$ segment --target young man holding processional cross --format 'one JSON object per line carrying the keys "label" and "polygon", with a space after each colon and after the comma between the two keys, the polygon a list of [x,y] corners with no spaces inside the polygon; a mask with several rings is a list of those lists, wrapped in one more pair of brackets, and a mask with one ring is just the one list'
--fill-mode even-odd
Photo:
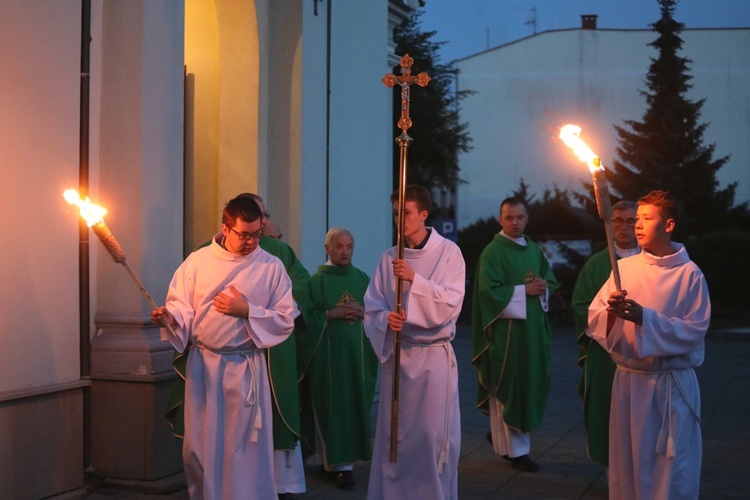
{"label": "young man holding processional cross", "polygon": [[[465,281],[465,263],[458,247],[425,224],[431,205],[429,192],[422,186],[410,185],[405,187],[404,238],[404,258],[399,260],[396,246],[387,250],[381,258],[365,295],[365,328],[382,368],[380,400],[368,492],[369,500],[413,498],[457,499],[457,471],[461,437],[456,356],[450,342],[454,337],[464,295]],[[399,380],[398,437],[396,462],[390,462],[390,441],[392,392],[394,375],[394,331],[401,334]],[[403,310],[401,314],[396,312],[397,279],[403,280]],[[391,196],[394,218],[398,220],[398,192]]]}

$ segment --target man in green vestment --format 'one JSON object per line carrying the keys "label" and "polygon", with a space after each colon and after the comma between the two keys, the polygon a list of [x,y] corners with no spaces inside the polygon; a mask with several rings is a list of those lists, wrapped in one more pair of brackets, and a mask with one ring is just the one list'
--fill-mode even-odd
{"label": "man in green vestment", "polygon": [[547,315],[549,294],[558,287],[549,262],[540,247],[523,234],[528,222],[527,208],[520,199],[507,198],[501,203],[499,221],[503,229],[482,252],[477,268],[473,297],[472,324],[473,362],[478,371],[478,408],[490,415],[492,441],[495,452],[510,462],[514,468],[527,472],[536,472],[540,466],[530,458],[530,431],[541,423],[550,386],[550,372],[551,326]]}
{"label": "man in green vestment", "polygon": [[[301,432],[300,409],[296,352],[296,338],[306,326],[301,314],[295,321],[295,329],[288,339],[276,346],[265,350],[271,386],[271,394],[273,401],[273,438],[276,464],[275,471],[278,493],[282,495],[305,492],[304,473],[301,452],[297,449]],[[292,295],[299,309],[303,311],[308,301],[307,295],[310,276],[290,246],[281,240],[264,236],[260,240],[259,245],[262,249],[281,260],[292,282]],[[170,396],[165,416],[172,426],[174,434],[180,437],[184,434],[184,410],[185,374],[189,349],[181,353],[176,353],[172,364],[177,374]],[[264,229],[270,216],[261,197],[252,193],[245,193],[238,196],[245,196],[256,201],[262,212],[261,224]],[[288,456],[294,453],[294,459]]]}
{"label": "man in green vestment", "polygon": [[298,356],[299,372],[308,381],[317,436],[325,470],[336,478],[337,485],[342,488],[354,487],[353,464],[356,460],[370,461],[372,453],[370,416],[378,366],[378,360],[363,329],[364,295],[370,280],[366,274],[351,264],[355,241],[349,231],[335,226],[326,234],[325,251],[329,258],[310,279],[309,296],[309,307],[305,312],[306,330],[304,336],[298,337]]}
{"label": "man in green vestment", "polygon": [[[587,452],[590,457],[604,466],[608,466],[609,442],[609,425],[612,385],[616,366],[609,353],[587,335],[588,323],[588,307],[599,290],[609,277],[612,270],[608,247],[590,257],[580,271],[574,290],[571,302],[578,339],[579,354],[578,363],[583,369],[582,376],[578,386],[578,391],[583,400],[584,412],[584,421],[587,434]],[[613,204],[612,226],[617,260],[640,252],[635,235],[635,228],[637,204],[633,202],[624,200]]]}

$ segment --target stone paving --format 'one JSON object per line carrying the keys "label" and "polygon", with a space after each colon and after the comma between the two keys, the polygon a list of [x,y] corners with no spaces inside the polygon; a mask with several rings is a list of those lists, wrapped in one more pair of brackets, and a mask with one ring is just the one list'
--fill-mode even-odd
{"label": "stone paving", "polygon": [[[485,436],[488,430],[488,419],[475,409],[476,375],[472,364],[469,325],[460,325],[457,337],[453,343],[458,358],[462,424],[462,448],[459,466],[459,499],[571,499],[598,500],[608,498],[605,469],[586,457],[581,404],[576,391],[580,370],[576,363],[577,354],[574,330],[569,327],[556,327],[553,336],[552,387],[543,425],[532,434],[532,458],[542,466],[538,473],[520,473],[494,454]],[[703,445],[704,451],[701,484],[701,499],[750,498],[750,331],[741,330],[727,333],[710,332],[706,342],[706,361],[697,371],[702,393]],[[350,490],[339,490],[332,481],[316,476],[316,467],[309,467],[307,482],[308,492],[298,497],[302,500],[328,499],[365,499],[369,468],[368,464],[356,464],[355,469],[356,486]],[[96,500],[115,498],[127,500],[188,499],[185,489],[165,495],[146,494],[106,487],[100,487],[88,493],[79,491],[76,497]]]}

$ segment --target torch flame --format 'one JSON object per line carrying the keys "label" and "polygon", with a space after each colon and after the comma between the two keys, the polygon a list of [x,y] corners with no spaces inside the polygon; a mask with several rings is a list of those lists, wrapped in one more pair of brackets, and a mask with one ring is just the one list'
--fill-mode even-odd
{"label": "torch flame", "polygon": [[562,141],[577,155],[580,160],[588,165],[591,172],[598,170],[603,169],[600,158],[580,139],[581,127],[572,124],[568,124],[561,128],[559,136]]}
{"label": "torch flame", "polygon": [[103,215],[107,213],[107,210],[102,207],[92,203],[87,196],[85,201],[81,200],[77,191],[71,189],[65,191],[63,195],[66,200],[69,204],[74,204],[78,206],[81,215],[86,221],[88,226],[90,227],[100,221],[103,221]]}

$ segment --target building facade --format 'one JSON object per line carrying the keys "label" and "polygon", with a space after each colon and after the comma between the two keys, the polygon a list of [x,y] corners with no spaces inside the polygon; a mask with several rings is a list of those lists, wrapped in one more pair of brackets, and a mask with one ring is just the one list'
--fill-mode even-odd
{"label": "building facade", "polygon": [[[570,122],[582,127],[581,137],[602,160],[605,166],[611,165],[617,144],[615,125],[622,126],[625,120],[640,120],[646,109],[645,99],[639,92],[646,89],[645,78],[656,49],[648,45],[658,35],[650,30],[599,30],[589,16],[582,16],[585,26],[578,29],[545,32],[459,60],[458,89],[477,91],[461,102],[460,121],[467,123],[473,149],[459,156],[462,180],[468,181],[458,187],[458,228],[462,229],[482,218],[497,215],[500,201],[518,188],[521,180],[528,184],[530,193],[538,195],[555,186],[583,192],[581,181],[592,181],[588,169],[557,139],[560,127]],[[681,55],[691,60],[690,72],[693,86],[687,96],[693,100],[705,99],[700,123],[708,123],[703,143],[716,145],[715,158],[729,154],[730,159],[717,175],[721,187],[738,180],[736,203],[750,200],[750,144],[747,140],[750,122],[750,29],[686,29],[681,34],[684,43]]]}
{"label": "building facade", "polygon": [[172,377],[172,351],[149,322],[150,307],[124,268],[115,262],[62,196],[64,189],[79,189],[108,210],[104,219],[126,253],[126,262],[158,303],[163,303],[170,277],[187,253],[219,231],[222,206],[239,192],[259,192],[308,270],[325,260],[323,246],[326,229],[337,224],[350,228],[357,239],[357,266],[372,270],[381,252],[391,244],[392,128],[391,94],[380,81],[397,60],[389,32],[417,5],[415,1],[325,2],[318,0],[132,0],[12,0],[4,3],[0,24],[0,87],[0,169],[3,178],[0,229],[5,236],[0,271],[3,289],[0,318],[0,498],[41,498],[82,487],[85,473],[144,484],[175,476],[182,469],[180,441],[172,436],[163,416]]}

